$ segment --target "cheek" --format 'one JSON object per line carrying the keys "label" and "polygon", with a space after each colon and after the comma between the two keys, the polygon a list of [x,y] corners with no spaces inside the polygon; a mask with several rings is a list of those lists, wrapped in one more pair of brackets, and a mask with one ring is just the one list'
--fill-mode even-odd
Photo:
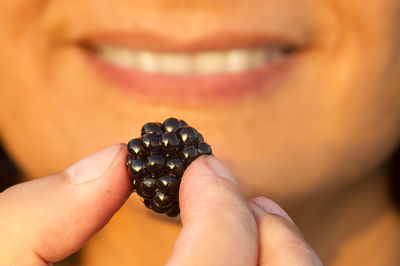
{"label": "cheek", "polygon": [[[283,108],[275,113],[266,106],[264,111],[274,119],[268,119],[265,134],[271,139],[258,143],[259,158],[251,157],[253,161],[249,162],[247,170],[236,166],[236,172],[245,178],[241,179],[249,194],[257,195],[264,192],[277,199],[285,200],[289,194],[293,201],[312,193],[327,196],[368,175],[385,161],[399,142],[400,134],[400,91],[399,87],[400,59],[397,49],[399,45],[398,34],[394,34],[398,24],[398,16],[371,3],[364,17],[357,19],[357,15],[349,14],[350,18],[342,17],[340,30],[334,30],[337,34],[336,41],[321,49],[312,51],[312,58],[295,81],[289,84],[286,90],[282,89],[281,98],[274,103],[280,103]],[[390,14],[386,21],[379,19],[383,14]]]}

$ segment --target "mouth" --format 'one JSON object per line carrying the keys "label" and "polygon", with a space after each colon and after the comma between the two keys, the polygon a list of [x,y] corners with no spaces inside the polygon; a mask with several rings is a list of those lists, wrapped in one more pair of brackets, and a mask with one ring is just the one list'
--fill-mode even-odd
{"label": "mouth", "polygon": [[143,50],[131,49],[124,47],[103,46],[93,49],[94,54],[101,60],[108,64],[134,71],[141,71],[147,73],[153,73],[182,76],[189,75],[200,75],[230,74],[248,71],[274,64],[292,52],[291,47],[278,47],[247,49],[233,49],[217,51],[202,51],[187,53],[189,52],[158,52]]}
{"label": "mouth", "polygon": [[111,35],[105,38],[92,38],[79,44],[86,57],[95,70],[110,86],[130,95],[135,95],[153,100],[174,101],[190,103],[201,102],[217,102],[235,100],[267,90],[284,77],[291,68],[301,47],[295,44],[276,41],[262,41],[244,42],[240,39],[221,38],[221,42],[214,43],[214,47],[206,39],[196,44],[182,46],[169,44],[164,47],[161,39],[158,45],[150,48],[135,45],[135,41],[129,40]]}

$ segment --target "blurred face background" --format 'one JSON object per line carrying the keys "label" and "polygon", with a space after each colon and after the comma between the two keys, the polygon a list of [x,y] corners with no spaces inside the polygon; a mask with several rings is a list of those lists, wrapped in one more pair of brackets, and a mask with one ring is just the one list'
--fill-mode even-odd
{"label": "blurred face background", "polygon": [[245,0],[241,1],[213,0],[160,0],[154,1],[136,0],[30,1],[1,0],[0,20],[0,131],[2,142],[12,158],[29,178],[38,177],[65,167],[87,154],[116,142],[125,142],[138,135],[141,125],[148,121],[161,121],[170,116],[183,119],[201,131],[213,148],[214,154],[227,164],[237,178],[247,198],[265,195],[279,202],[301,220],[300,212],[307,206],[326,206],[344,192],[369,181],[370,177],[382,172],[382,165],[395,149],[400,137],[400,61],[399,48],[400,0],[349,1],[341,0]]}

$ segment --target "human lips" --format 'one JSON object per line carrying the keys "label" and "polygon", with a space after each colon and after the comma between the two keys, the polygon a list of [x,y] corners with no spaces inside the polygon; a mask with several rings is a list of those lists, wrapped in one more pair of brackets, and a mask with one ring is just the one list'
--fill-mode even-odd
{"label": "human lips", "polygon": [[112,44],[105,42],[96,42],[95,44],[91,43],[84,49],[89,60],[105,79],[116,88],[120,88],[125,92],[155,99],[186,101],[192,102],[197,101],[207,102],[236,99],[262,90],[282,76],[290,67],[296,47],[290,45],[278,44],[274,42],[261,46],[227,47],[223,49],[197,49],[165,51],[166,50],[157,51],[140,48],[132,48],[128,45]]}
{"label": "human lips", "polygon": [[[102,79],[113,88],[120,89],[130,95],[151,98],[175,99],[182,102],[188,100],[215,101],[219,102],[223,99],[237,99],[250,94],[268,90],[278,81],[287,77],[289,71],[297,62],[298,55],[308,44],[309,36],[301,26],[285,30],[288,23],[284,23],[280,32],[276,22],[273,30],[267,27],[263,32],[259,26],[252,32],[250,26],[236,30],[232,25],[227,26],[222,24],[211,29],[208,25],[198,25],[192,31],[188,28],[188,34],[178,35],[175,27],[168,25],[160,25],[156,28],[145,27],[140,29],[134,27],[128,30],[118,26],[88,31],[78,40],[84,54],[91,66]],[[165,32],[172,32],[171,36]]]}

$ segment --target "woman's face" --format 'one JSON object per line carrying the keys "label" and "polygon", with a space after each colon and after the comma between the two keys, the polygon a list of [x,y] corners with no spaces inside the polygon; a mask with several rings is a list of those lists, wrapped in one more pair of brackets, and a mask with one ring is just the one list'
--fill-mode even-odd
{"label": "woman's face", "polygon": [[148,121],[161,121],[169,117],[181,118],[199,130],[213,147],[214,154],[228,164],[248,197],[261,194],[289,203],[320,194],[329,195],[362,178],[376,168],[394,148],[400,137],[400,56],[399,52],[400,0],[353,1],[337,0],[243,0],[237,1],[217,0],[136,0],[32,1],[1,0],[0,30],[0,130],[2,141],[14,159],[29,177],[38,177],[65,167],[96,149],[138,136],[142,124]]}

